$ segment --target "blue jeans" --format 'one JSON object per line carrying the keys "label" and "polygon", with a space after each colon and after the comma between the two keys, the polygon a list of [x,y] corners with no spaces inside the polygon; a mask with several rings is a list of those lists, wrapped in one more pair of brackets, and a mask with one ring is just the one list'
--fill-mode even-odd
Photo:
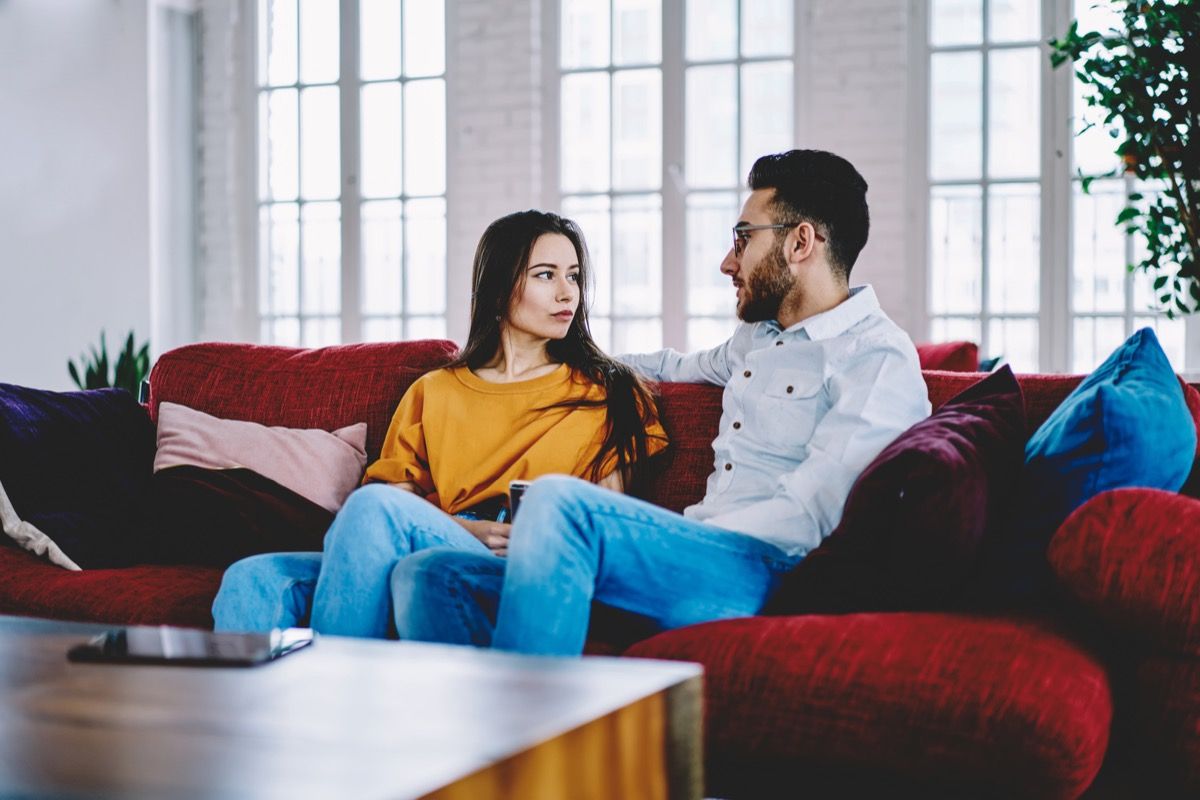
{"label": "blue jeans", "polygon": [[392,615],[390,581],[394,566],[412,553],[432,547],[447,547],[493,558],[486,546],[440,509],[412,493],[386,485],[372,483],[353,492],[336,517],[324,540],[324,553],[277,553],[257,555],[234,563],[226,572],[212,609],[216,631],[261,631],[310,623],[318,633],[363,637],[384,638],[389,634]]}
{"label": "blue jeans", "polygon": [[[490,555],[435,549],[397,563],[392,578],[396,628],[401,638],[483,645],[492,633],[491,613],[495,619],[492,643],[495,648],[544,655],[577,655],[583,650],[593,600],[648,619],[664,630],[706,621],[751,615],[759,611],[782,575],[802,559],[759,539],[695,521],[653,505],[573,478],[554,476],[537,479],[526,493],[509,544],[507,563]],[[498,609],[491,611],[491,598],[498,596]]]}

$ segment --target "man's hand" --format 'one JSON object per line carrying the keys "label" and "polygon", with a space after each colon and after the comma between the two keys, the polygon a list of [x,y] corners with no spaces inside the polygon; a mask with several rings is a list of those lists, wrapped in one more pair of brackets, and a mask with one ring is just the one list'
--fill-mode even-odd
{"label": "man's hand", "polygon": [[511,524],[484,520],[471,520],[454,517],[456,521],[492,551],[495,555],[503,557],[507,555],[507,551],[511,528]]}

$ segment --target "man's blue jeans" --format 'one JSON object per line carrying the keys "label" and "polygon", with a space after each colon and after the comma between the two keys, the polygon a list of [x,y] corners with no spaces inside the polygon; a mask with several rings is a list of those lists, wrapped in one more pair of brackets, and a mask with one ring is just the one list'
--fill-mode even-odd
{"label": "man's blue jeans", "polygon": [[[494,648],[545,655],[575,655],[583,652],[592,600],[647,618],[664,630],[705,621],[752,615],[759,611],[783,574],[802,559],[758,539],[691,520],[651,504],[572,478],[552,476],[536,480],[525,495],[510,541],[507,561],[476,552],[432,549],[400,561],[391,575],[396,627],[400,638],[468,644],[486,644],[494,622]],[[491,608],[492,598],[499,596],[498,609]]]}
{"label": "man's blue jeans", "polygon": [[212,609],[216,631],[266,631],[272,628],[302,625],[311,619],[311,626],[320,633],[379,638],[388,636],[392,616],[390,581],[393,568],[412,553],[433,547],[451,548],[497,560],[479,540],[437,507],[410,492],[380,484],[371,484],[353,491],[324,538],[324,553],[276,553],[254,556],[235,563],[226,572]]}

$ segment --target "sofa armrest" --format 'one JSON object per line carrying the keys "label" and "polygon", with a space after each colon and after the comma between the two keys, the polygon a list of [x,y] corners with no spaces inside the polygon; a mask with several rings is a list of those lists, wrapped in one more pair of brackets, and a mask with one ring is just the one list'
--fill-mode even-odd
{"label": "sofa armrest", "polygon": [[1175,493],[1149,489],[1119,489],[1098,494],[1070,515],[1057,532],[1048,549],[1048,559],[1061,584],[1087,608],[1116,630],[1171,652],[1200,654],[1200,550],[1200,501]]}

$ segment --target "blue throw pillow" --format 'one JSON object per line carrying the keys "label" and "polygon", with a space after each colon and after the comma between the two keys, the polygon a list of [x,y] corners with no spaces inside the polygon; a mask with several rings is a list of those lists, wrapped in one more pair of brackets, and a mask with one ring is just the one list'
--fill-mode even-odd
{"label": "blue throw pillow", "polygon": [[984,574],[980,587],[990,601],[1025,604],[1045,597],[1054,583],[1044,556],[1050,540],[1066,517],[1090,498],[1109,489],[1138,486],[1178,492],[1190,473],[1196,453],[1196,428],[1178,379],[1151,328],[1137,331],[1067,397],[1027,442],[1018,498],[1005,533],[985,549]]}
{"label": "blue throw pillow", "polygon": [[155,445],[154,429],[147,413],[127,391],[115,389],[60,393],[0,383],[0,515],[7,538],[64,566],[85,568],[123,566],[137,561],[146,528]]}

